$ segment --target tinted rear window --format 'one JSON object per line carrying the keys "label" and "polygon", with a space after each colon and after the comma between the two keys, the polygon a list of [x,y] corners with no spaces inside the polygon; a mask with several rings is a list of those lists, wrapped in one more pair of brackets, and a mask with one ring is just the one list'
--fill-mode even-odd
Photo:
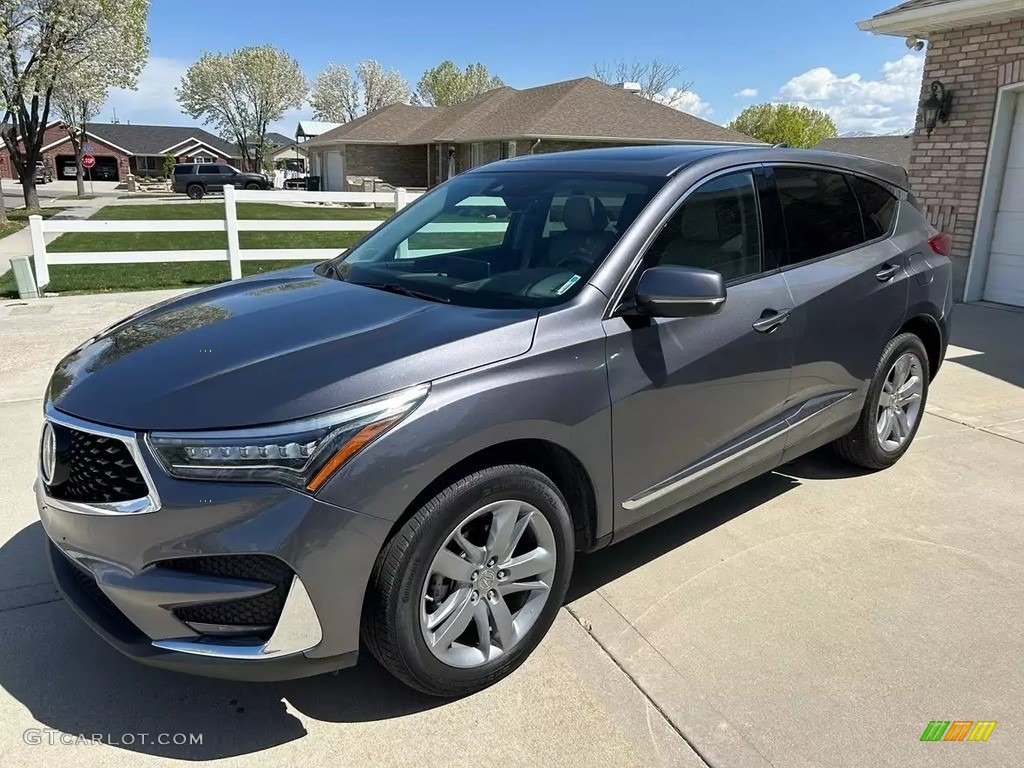
{"label": "tinted rear window", "polygon": [[898,204],[897,199],[893,193],[880,184],[858,177],[849,177],[850,183],[860,202],[866,239],[870,240],[882,237],[888,234],[895,220]]}
{"label": "tinted rear window", "polygon": [[174,175],[184,175],[194,173],[194,167],[190,165],[176,165],[173,170]]}
{"label": "tinted rear window", "polygon": [[785,264],[794,264],[814,259],[859,245],[865,240],[858,204],[844,174],[799,168],[777,167],[775,173],[779,195],[783,211],[788,241],[788,258]]}

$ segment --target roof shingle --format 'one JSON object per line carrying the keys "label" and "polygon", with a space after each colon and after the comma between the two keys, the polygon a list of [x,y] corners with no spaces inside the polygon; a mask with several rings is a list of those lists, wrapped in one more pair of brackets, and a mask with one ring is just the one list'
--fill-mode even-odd
{"label": "roof shingle", "polygon": [[437,141],[458,142],[524,138],[631,139],[650,141],[688,141],[756,143],[750,137],[587,77],[522,90],[504,87],[487,92],[468,102],[450,107],[416,107],[399,104],[383,108],[310,140],[309,145],[336,143],[366,143],[423,144]]}
{"label": "roof shingle", "polygon": [[884,136],[842,137],[825,139],[818,143],[814,148],[874,159],[903,167],[905,169],[909,168],[912,144],[912,137],[908,135],[882,135]]}

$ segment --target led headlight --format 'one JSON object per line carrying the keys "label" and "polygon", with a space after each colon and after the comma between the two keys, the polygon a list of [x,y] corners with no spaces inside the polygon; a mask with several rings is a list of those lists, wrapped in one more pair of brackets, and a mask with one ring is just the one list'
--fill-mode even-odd
{"label": "led headlight", "polygon": [[407,416],[425,399],[430,387],[426,384],[335,411],[295,421],[242,429],[193,432],[150,433],[148,440],[155,454],[170,476],[189,479],[262,482],[276,482],[314,492],[318,490],[336,470],[368,444]]}

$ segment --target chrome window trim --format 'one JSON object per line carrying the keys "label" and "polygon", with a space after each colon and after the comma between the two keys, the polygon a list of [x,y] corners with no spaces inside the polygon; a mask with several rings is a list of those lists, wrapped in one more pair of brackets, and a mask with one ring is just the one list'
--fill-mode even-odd
{"label": "chrome window trim", "polygon": [[134,431],[94,424],[56,410],[48,402],[44,409],[44,420],[48,422],[88,433],[119,440],[123,443],[138,467],[148,490],[147,496],[135,499],[116,502],[76,502],[57,499],[48,495],[42,477],[41,456],[37,457],[37,477],[36,490],[43,504],[48,507],[70,513],[88,515],[113,515],[144,514],[158,511],[161,507],[160,498],[148,466],[140,449],[138,435]]}
{"label": "chrome window trim", "polygon": [[322,641],[322,628],[311,600],[300,578],[295,575],[277,624],[269,640],[262,644],[229,643],[222,638],[199,637],[195,638],[156,640],[151,642],[154,647],[170,651],[221,659],[252,660],[262,660],[294,655],[310,650]]}
{"label": "chrome window trim", "polygon": [[[612,293],[601,320],[607,320],[616,316],[615,312],[623,297],[624,293],[642,262],[644,257],[656,238],[686,200],[706,183],[720,177],[745,171],[752,172],[765,166],[766,162],[755,162],[730,167],[713,172],[692,183],[686,191],[681,194],[650,232]],[[755,275],[744,277],[744,281],[776,272],[774,268]],[[755,179],[755,195],[758,199],[757,204],[759,226],[762,226],[759,195],[757,193]],[[670,188],[671,182],[659,193],[663,193]],[[762,256],[764,246],[762,242]]]}

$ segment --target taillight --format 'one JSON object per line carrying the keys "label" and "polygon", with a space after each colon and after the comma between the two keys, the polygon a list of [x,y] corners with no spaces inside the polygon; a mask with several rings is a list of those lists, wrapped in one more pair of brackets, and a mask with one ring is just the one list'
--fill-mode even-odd
{"label": "taillight", "polygon": [[945,233],[940,233],[928,239],[928,243],[932,250],[937,254],[949,257],[951,253],[951,238],[949,234]]}

